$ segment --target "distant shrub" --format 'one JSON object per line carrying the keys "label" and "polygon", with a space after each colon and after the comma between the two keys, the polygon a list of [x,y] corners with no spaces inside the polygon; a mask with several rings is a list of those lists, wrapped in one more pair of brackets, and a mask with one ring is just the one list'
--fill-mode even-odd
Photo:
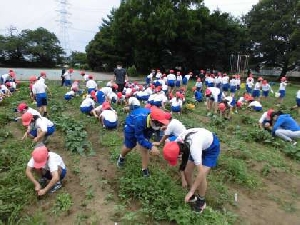
{"label": "distant shrub", "polygon": [[137,70],[135,66],[135,65],[130,66],[132,67],[128,67],[127,72],[128,75],[133,77],[137,77],[138,75]]}

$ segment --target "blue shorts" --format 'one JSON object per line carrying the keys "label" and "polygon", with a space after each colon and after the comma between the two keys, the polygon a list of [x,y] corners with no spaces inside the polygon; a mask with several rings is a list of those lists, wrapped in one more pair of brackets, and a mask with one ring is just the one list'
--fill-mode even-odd
{"label": "blue shorts", "polygon": [[267,97],[268,97],[269,93],[269,91],[262,91],[262,96]]}
{"label": "blue shorts", "polygon": [[124,137],[124,145],[128,148],[132,149],[133,148],[137,145],[137,140],[134,133],[130,132],[126,132],[126,128],[125,127],[124,135],[125,139]]}
{"label": "blue shorts", "polygon": [[208,81],[206,81],[204,82],[205,86],[208,86]]}
{"label": "blue shorts", "polygon": [[207,87],[214,87],[214,83],[209,83],[208,82]]}
{"label": "blue shorts", "polygon": [[180,87],[181,85],[181,81],[176,81],[176,87]]}
{"label": "blue shorts", "polygon": [[[202,165],[206,166],[211,168],[216,166],[218,157],[220,153],[220,143],[218,137],[215,135],[213,135],[213,141],[210,147],[204,150],[202,150]],[[190,154],[189,159],[190,161],[194,162],[194,160]]]}
{"label": "blue shorts", "polygon": [[236,91],[236,86],[230,86],[230,91],[231,93],[235,93]]}
{"label": "blue shorts", "polygon": [[252,108],[256,111],[261,111],[262,109],[262,107],[254,107]]}
{"label": "blue shorts", "polygon": [[171,109],[172,112],[180,112],[181,111],[181,107],[179,106],[175,106],[177,107],[172,106]]}
{"label": "blue shorts", "polygon": [[298,107],[300,107],[300,99],[298,98],[296,98],[296,102]]}
{"label": "blue shorts", "polygon": [[230,104],[230,106],[235,107],[236,105],[236,101],[233,97],[233,99]]}
{"label": "blue shorts", "polygon": [[65,100],[71,100],[73,96],[71,95],[65,95]]}
{"label": "blue shorts", "polygon": [[89,94],[94,90],[95,91],[97,89],[93,88],[88,88],[88,94]]}
{"label": "blue shorts", "polygon": [[222,86],[222,90],[225,92],[227,92],[229,89],[229,84],[227,84],[229,83],[225,84]]}
{"label": "blue shorts", "polygon": [[153,101],[153,105],[154,105],[158,107],[162,107],[162,102],[160,101]]}
{"label": "blue shorts", "polygon": [[240,85],[237,85],[237,90],[240,90]]}
{"label": "blue shorts", "polygon": [[[55,131],[56,130],[54,125],[51,127],[47,127],[47,131],[45,135],[46,136],[52,135]],[[37,129],[32,130],[30,131],[30,135],[34,137],[37,137]]]}
{"label": "blue shorts", "polygon": [[216,87],[221,88],[221,83],[217,83],[216,86]]}
{"label": "blue shorts", "polygon": [[246,91],[247,93],[251,93],[252,92],[252,88],[251,88],[248,86],[246,86]]}
{"label": "blue shorts", "polygon": [[111,129],[117,128],[118,124],[118,122],[117,121],[113,122],[111,122],[107,120],[103,119],[105,120],[103,121],[106,128]]}
{"label": "blue shorts", "polygon": [[279,90],[280,95],[280,99],[281,98],[285,97],[286,93],[286,91],[284,90]]}
{"label": "blue shorts", "polygon": [[151,79],[147,77],[146,80],[146,84],[148,84],[149,85],[151,81]]}
{"label": "blue shorts", "polygon": [[253,90],[252,93],[252,97],[255,98],[260,97],[260,90]]}
{"label": "blue shorts", "polygon": [[[52,175],[50,171],[48,169],[44,176],[42,177],[44,177],[48,180],[51,180],[52,179]],[[64,179],[66,175],[67,171],[66,167],[65,169],[62,169],[60,176],[60,181]]]}
{"label": "blue shorts", "polygon": [[80,107],[81,112],[84,113],[90,113],[93,109],[93,107],[91,106],[87,107]]}
{"label": "blue shorts", "polygon": [[37,107],[46,106],[47,106],[47,94],[45,93],[38,93],[40,94],[36,94],[36,97]]}
{"label": "blue shorts", "polygon": [[174,87],[175,85],[175,81],[173,80],[168,80],[167,83],[169,87]]}
{"label": "blue shorts", "polygon": [[141,101],[147,101],[149,99],[150,95],[145,95],[143,96],[137,96],[137,99]]}
{"label": "blue shorts", "polygon": [[64,83],[65,86],[71,86],[71,80],[65,80]]}
{"label": "blue shorts", "polygon": [[182,81],[182,85],[187,85],[188,80],[186,79],[188,78],[183,78]]}

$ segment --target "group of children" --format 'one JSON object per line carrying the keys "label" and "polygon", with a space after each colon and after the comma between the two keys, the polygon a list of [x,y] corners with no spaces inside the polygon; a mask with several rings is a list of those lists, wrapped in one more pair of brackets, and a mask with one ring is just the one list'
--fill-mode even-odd
{"label": "group of children", "polygon": [[4,98],[9,97],[16,91],[19,81],[16,80],[16,74],[11,68],[8,72],[8,73],[1,75],[0,84],[1,84],[0,89],[0,102],[2,102]]}
{"label": "group of children", "polygon": [[[192,73],[182,76],[180,72],[176,73],[172,70],[166,75],[154,70],[146,77],[146,84],[135,82],[127,82],[122,92],[118,92],[118,85],[112,80],[107,83],[105,87],[99,87],[93,76],[81,72],[84,81],[75,80],[72,84],[71,77],[73,71],[67,70],[66,75],[65,86],[70,88],[64,97],[66,101],[70,101],[76,96],[82,96],[83,100],[79,108],[81,112],[97,118],[104,128],[113,129],[119,125],[117,112],[111,107],[115,104],[124,105],[124,110],[127,114],[124,129],[124,144],[117,162],[118,167],[124,167],[126,155],[138,144],[141,153],[142,163],[142,176],[147,177],[151,175],[148,167],[150,154],[155,155],[161,154],[156,146],[163,146],[163,155],[170,165],[176,165],[179,156],[182,160],[179,168],[183,187],[190,187],[189,191],[186,196],[185,202],[194,202],[196,212],[202,212],[206,206],[205,197],[207,181],[206,177],[212,167],[216,165],[220,150],[220,144],[217,136],[204,128],[195,128],[187,130],[179,120],[172,118],[172,113],[181,113],[183,107],[186,102],[187,85],[193,75]],[[36,102],[39,111],[32,109],[25,103],[21,103],[17,108],[23,125],[28,127],[22,139],[29,137],[38,144],[32,153],[32,157],[27,166],[26,175],[34,184],[38,195],[43,195],[49,191],[53,192],[61,187],[61,181],[66,175],[66,166],[60,156],[53,152],[49,152],[45,145],[48,136],[55,132],[55,124],[47,118],[47,86],[45,82],[46,73],[42,72],[39,77],[30,76],[30,91],[32,99]],[[244,105],[257,111],[261,111],[260,96],[268,97],[268,91],[272,91],[271,86],[260,77],[255,81],[251,74],[246,81],[246,93],[238,98],[241,86],[240,75],[235,75],[230,78],[227,74],[218,73],[216,74],[206,74],[203,84],[200,77],[196,78],[195,84],[192,88],[192,95],[196,102],[205,102],[208,110],[230,119],[233,112]],[[260,120],[260,126],[264,129],[272,128],[272,133],[288,141],[292,141],[300,136],[300,128],[297,123],[280,112],[267,111]],[[285,95],[286,79],[282,77],[279,91],[281,102]],[[162,133],[157,142],[150,142],[152,133]],[[42,180],[36,180],[32,172],[34,168],[40,173]],[[192,175],[195,167],[198,171],[196,179],[193,183]],[[297,94],[297,107],[300,107],[300,90]],[[84,82],[84,88],[79,85]],[[169,105],[170,111],[166,112]]]}

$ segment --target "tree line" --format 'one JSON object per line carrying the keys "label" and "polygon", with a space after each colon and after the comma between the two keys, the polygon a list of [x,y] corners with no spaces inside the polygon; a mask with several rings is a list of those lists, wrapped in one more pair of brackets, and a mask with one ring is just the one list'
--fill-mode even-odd
{"label": "tree line", "polygon": [[[100,26],[98,31],[86,47],[86,53],[78,52],[72,52],[69,63],[82,66],[96,70],[102,70],[111,71],[115,66],[116,62],[121,61],[125,67],[135,66],[139,72],[147,72],[153,68],[165,69],[180,67],[184,70],[205,68],[227,71],[233,70],[230,66],[231,56],[242,55],[249,55],[251,65],[257,66],[262,65],[283,68],[282,73],[299,66],[300,50],[300,0],[261,0],[253,6],[251,11],[241,18],[235,18],[229,13],[217,11],[210,12],[201,0],[123,0],[118,8],[114,8]],[[35,30],[24,30],[18,35],[0,36],[0,64],[15,66],[34,66],[52,67],[63,62],[65,55],[55,34],[48,31],[44,28],[39,28]]]}

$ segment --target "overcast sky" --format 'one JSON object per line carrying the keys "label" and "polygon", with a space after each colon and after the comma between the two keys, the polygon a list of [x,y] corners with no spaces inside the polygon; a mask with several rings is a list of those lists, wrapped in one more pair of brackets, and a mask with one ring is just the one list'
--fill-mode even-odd
{"label": "overcast sky", "polygon": [[[25,29],[29,29],[33,30],[39,27],[43,27],[52,32],[54,32],[60,39],[60,26],[58,20],[60,20],[60,14],[56,11],[61,9],[61,5],[59,2],[67,0],[1,0],[0,3],[1,12],[0,25],[0,34],[4,35],[8,35],[8,29],[11,25],[17,29],[14,33],[19,32]],[[111,12],[109,11],[114,7],[118,7],[120,3],[120,0],[68,0],[69,4],[67,9],[70,14],[67,21],[71,22],[68,29],[69,43],[70,49],[74,51],[84,51],[86,46],[90,40],[92,40],[101,23],[101,19]],[[259,0],[244,0],[244,2],[240,0],[204,0],[205,5],[211,10],[219,9],[224,12],[229,12],[235,16],[240,16],[247,13]]]}

